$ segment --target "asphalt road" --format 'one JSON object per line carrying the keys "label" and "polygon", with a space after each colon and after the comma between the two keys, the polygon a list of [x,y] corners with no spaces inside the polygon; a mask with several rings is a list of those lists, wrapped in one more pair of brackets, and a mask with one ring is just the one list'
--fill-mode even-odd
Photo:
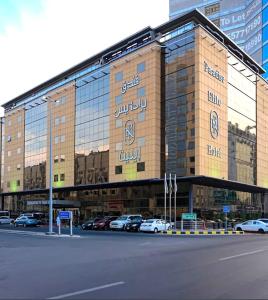
{"label": "asphalt road", "polygon": [[63,238],[13,233],[6,232],[1,225],[0,230],[0,298],[55,299],[268,299],[268,235],[218,236],[185,237],[179,236],[165,236],[150,234],[111,232],[91,232],[83,233],[80,238]]}

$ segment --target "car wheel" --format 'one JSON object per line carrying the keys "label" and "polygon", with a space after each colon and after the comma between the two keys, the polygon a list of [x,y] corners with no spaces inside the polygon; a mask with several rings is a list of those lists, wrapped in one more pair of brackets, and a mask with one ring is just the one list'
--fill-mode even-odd
{"label": "car wheel", "polygon": [[154,228],[154,233],[158,233],[158,228]]}
{"label": "car wheel", "polygon": [[261,228],[257,231],[260,233],[264,234],[266,232]]}
{"label": "car wheel", "polygon": [[167,229],[167,230],[171,230],[171,229],[170,225]]}
{"label": "car wheel", "polygon": [[243,228],[239,227],[235,230],[240,231],[242,231],[242,229]]}

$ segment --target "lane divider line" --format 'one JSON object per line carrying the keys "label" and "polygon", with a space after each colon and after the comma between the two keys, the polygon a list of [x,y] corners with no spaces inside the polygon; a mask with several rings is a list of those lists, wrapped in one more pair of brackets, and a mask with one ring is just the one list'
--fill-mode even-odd
{"label": "lane divider line", "polygon": [[198,231],[191,230],[179,231],[181,230],[175,231],[169,230],[167,231],[162,231],[162,234],[173,235],[242,235],[245,233],[242,231],[233,231],[215,230],[209,230],[211,231],[206,230]]}
{"label": "lane divider line", "polygon": [[70,297],[75,296],[92,292],[99,290],[100,290],[113,287],[116,286],[125,284],[125,282],[121,281],[120,282],[116,282],[100,286],[88,289],[78,291],[61,295],[53,297],[47,298],[48,299],[61,299]]}
{"label": "lane divider line", "polygon": [[218,259],[220,260],[218,261],[224,261],[229,260],[231,259],[240,257],[254,254],[259,253],[265,251],[265,249],[261,249],[259,250],[254,251],[250,252],[247,252],[236,255],[231,256]]}

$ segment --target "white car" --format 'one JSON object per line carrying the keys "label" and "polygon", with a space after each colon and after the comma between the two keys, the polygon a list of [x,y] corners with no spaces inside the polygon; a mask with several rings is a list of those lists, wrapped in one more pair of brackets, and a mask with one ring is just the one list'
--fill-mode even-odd
{"label": "white car", "polygon": [[141,220],[142,222],[142,216],[140,215],[122,215],[115,220],[111,222],[110,223],[110,229],[115,230],[125,230],[126,224],[134,220]]}
{"label": "white car", "polygon": [[11,218],[7,216],[1,216],[0,219],[0,224],[10,224],[15,221],[14,220],[14,219]]}
{"label": "white car", "polygon": [[250,220],[242,223],[238,224],[235,225],[234,229],[238,231],[243,231],[258,232],[263,233],[268,232],[268,224],[260,220]]}
{"label": "white car", "polygon": [[165,220],[159,219],[149,219],[147,220],[141,224],[140,229],[140,231],[147,232],[154,232],[156,233],[160,231],[169,230],[171,229],[171,227],[170,223],[165,222]]}

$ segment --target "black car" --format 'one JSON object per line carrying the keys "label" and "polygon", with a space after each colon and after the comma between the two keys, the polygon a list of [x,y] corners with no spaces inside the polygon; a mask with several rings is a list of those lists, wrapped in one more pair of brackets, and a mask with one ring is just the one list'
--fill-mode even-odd
{"label": "black car", "polygon": [[102,219],[101,217],[96,217],[98,218],[94,218],[90,219],[82,224],[81,227],[83,230],[89,230],[93,229],[93,225],[95,221],[96,222]]}
{"label": "black car", "polygon": [[142,225],[142,220],[140,219],[135,219],[126,224],[125,230],[128,231],[134,231],[138,232],[140,229],[141,223]]}

